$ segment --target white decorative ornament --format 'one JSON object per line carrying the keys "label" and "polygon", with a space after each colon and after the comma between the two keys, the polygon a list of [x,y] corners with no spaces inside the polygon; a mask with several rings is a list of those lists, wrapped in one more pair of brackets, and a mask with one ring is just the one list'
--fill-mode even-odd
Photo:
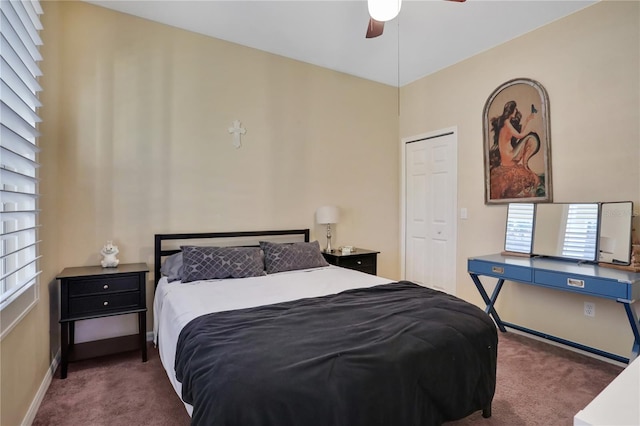
{"label": "white decorative ornament", "polygon": [[115,244],[114,246],[112,241],[108,241],[103,247],[100,253],[102,254],[103,258],[101,264],[103,268],[110,268],[117,267],[120,261],[115,257],[119,252],[118,248]]}
{"label": "white decorative ornament", "polygon": [[247,134],[246,133],[246,129],[242,127],[241,128],[241,123],[238,119],[232,122],[233,126],[228,128],[228,132],[233,135],[233,145],[236,149],[241,147],[241,135]]}

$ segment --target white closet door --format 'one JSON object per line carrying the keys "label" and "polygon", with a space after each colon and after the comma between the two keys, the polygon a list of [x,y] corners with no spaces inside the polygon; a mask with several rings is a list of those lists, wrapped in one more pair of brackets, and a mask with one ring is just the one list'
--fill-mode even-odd
{"label": "white closet door", "polygon": [[452,294],[456,293],[455,249],[456,227],[456,174],[457,164],[456,151],[457,137],[453,131],[444,134],[407,142],[405,146],[405,231],[405,279],[432,288]]}

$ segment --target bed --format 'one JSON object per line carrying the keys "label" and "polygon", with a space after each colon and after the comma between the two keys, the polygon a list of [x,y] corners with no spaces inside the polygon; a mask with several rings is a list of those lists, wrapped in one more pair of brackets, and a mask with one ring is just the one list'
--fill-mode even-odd
{"label": "bed", "polygon": [[[489,418],[496,380],[497,334],[494,323],[481,309],[455,297],[405,281],[396,281],[326,264],[317,242],[309,242],[309,229],[280,231],[164,234],[155,235],[154,339],[167,375],[195,425],[399,425],[438,425],[480,411]],[[180,259],[180,274],[174,262]]]}

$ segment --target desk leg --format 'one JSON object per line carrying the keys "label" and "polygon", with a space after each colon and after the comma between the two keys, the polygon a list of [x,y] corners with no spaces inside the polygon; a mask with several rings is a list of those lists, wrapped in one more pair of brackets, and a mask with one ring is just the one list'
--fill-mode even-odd
{"label": "desk leg", "polygon": [[636,358],[640,355],[640,333],[639,326],[640,322],[637,314],[633,306],[633,304],[628,301],[618,301],[624,305],[630,324],[634,337],[634,341],[630,358],[628,363],[630,363]]}
{"label": "desk leg", "polygon": [[64,321],[61,325],[61,372],[60,379],[66,379],[67,375],[68,362],[69,342],[69,323]]}
{"label": "desk leg", "polygon": [[470,273],[472,279],[483,299],[486,304],[485,312],[493,316],[494,320],[500,331],[507,332],[498,314],[494,307],[496,301],[502,287],[504,283],[504,279],[499,279],[491,297],[489,297],[481,282],[476,274]]}
{"label": "desk leg", "polygon": [[141,347],[142,355],[142,362],[147,362],[147,356],[146,333],[146,311],[138,312],[139,318],[139,339]]}

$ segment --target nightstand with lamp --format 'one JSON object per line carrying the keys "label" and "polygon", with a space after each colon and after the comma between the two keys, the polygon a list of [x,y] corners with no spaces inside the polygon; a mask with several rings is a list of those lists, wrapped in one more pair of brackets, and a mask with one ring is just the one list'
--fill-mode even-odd
{"label": "nightstand with lamp", "polygon": [[316,223],[327,226],[327,245],[322,254],[327,262],[333,265],[355,270],[373,275],[377,275],[377,257],[378,251],[351,247],[346,247],[342,250],[334,250],[331,245],[331,225],[339,223],[339,211],[338,207],[332,206],[321,206],[316,211]]}

